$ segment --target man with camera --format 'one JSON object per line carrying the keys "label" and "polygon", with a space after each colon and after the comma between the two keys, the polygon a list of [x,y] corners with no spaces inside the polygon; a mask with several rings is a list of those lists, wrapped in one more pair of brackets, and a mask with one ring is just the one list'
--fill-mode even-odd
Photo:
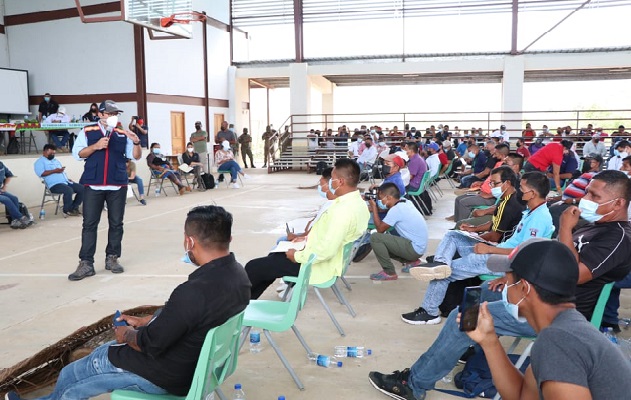
{"label": "man with camera", "polygon": [[[427,228],[424,218],[412,203],[401,198],[400,192],[395,183],[386,183],[380,186],[377,193],[374,197],[367,194],[369,209],[372,215],[377,232],[371,234],[370,243],[383,270],[370,276],[370,280],[398,280],[397,274],[391,258],[406,263],[417,260],[423,255],[427,247],[428,235]],[[392,235],[385,232],[393,227],[399,235]],[[387,215],[382,219],[378,212],[387,210]]]}
{"label": "man with camera", "polygon": [[140,140],[140,144],[142,148],[148,148],[149,143],[148,138],[148,128],[144,120],[141,116],[132,116],[129,126],[129,130],[133,132],[137,135]]}

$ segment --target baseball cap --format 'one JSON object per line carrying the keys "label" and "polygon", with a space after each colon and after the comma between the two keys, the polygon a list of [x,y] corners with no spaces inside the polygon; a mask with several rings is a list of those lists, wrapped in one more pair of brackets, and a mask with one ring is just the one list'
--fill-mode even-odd
{"label": "baseball cap", "polygon": [[405,162],[399,155],[395,154],[390,154],[386,156],[385,155],[384,160],[388,160],[393,162],[395,164],[402,168],[405,166]]}
{"label": "baseball cap", "polygon": [[409,161],[409,157],[405,151],[401,150],[394,153],[396,155],[403,159],[405,162]]}
{"label": "baseball cap", "polygon": [[494,272],[514,272],[521,277],[543,289],[560,296],[570,298],[574,297],[579,275],[578,264],[574,255],[567,246],[555,240],[539,238],[532,238],[522,243],[508,255],[491,255],[487,261],[487,268]]}
{"label": "baseball cap", "polygon": [[602,156],[596,153],[590,153],[589,155],[584,157],[586,159],[594,159],[602,165],[604,160]]}
{"label": "baseball cap", "polygon": [[501,129],[506,129],[506,126],[505,125],[501,125],[500,128]]}
{"label": "baseball cap", "polygon": [[65,115],[66,113],[66,108],[62,106],[60,108],[59,106],[58,113],[61,114]]}
{"label": "baseball cap", "polygon": [[446,140],[444,141],[443,142],[443,148],[451,148],[453,145],[451,141],[447,140]]}
{"label": "baseball cap", "polygon": [[196,120],[195,125],[201,125],[202,124],[201,121],[197,121]]}
{"label": "baseball cap", "polygon": [[104,100],[99,106],[99,110],[100,112],[115,113],[113,112],[121,113],[123,112],[117,105],[114,101],[110,100]]}
{"label": "baseball cap", "polygon": [[428,145],[429,150],[430,149],[433,149],[435,151],[439,151],[439,147],[437,143],[433,142]]}

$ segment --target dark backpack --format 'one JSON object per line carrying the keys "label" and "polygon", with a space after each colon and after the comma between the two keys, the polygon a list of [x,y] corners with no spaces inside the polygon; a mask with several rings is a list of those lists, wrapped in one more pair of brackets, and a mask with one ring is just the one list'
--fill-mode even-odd
{"label": "dark backpack", "polygon": [[11,137],[7,146],[6,154],[19,154],[20,152],[20,144],[17,137]]}
{"label": "dark backpack", "polygon": [[482,281],[477,277],[473,277],[467,279],[450,282],[443,300],[439,307],[442,316],[447,317],[451,311],[462,303],[465,287],[480,285]]}
{"label": "dark backpack", "polygon": [[215,188],[215,180],[213,175],[209,174],[203,174],[202,176],[201,174],[202,180],[203,180],[205,189],[211,189]]}

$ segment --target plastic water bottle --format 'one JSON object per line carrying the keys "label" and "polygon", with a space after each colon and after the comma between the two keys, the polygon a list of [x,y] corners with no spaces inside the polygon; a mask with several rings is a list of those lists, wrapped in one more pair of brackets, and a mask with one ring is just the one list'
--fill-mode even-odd
{"label": "plastic water bottle", "polygon": [[611,327],[607,327],[603,332],[605,336],[609,340],[613,343],[617,345],[618,344],[618,340],[617,337],[613,331],[613,328]]}
{"label": "plastic water bottle", "polygon": [[250,343],[250,352],[253,353],[259,353],[261,350],[260,335],[260,331],[256,330],[251,330],[250,333],[249,337]]}
{"label": "plastic water bottle", "polygon": [[343,358],[347,357],[352,358],[362,358],[371,355],[372,353],[371,349],[366,349],[362,346],[335,346],[334,351],[334,356],[337,358]]}
{"label": "plastic water bottle", "polygon": [[281,395],[280,397],[279,395],[277,400],[285,400],[285,396]]}
{"label": "plastic water bottle", "polygon": [[159,197],[160,195],[160,189],[161,188],[157,187],[155,189],[155,197]]}
{"label": "plastic water bottle", "polygon": [[246,399],[246,397],[241,385],[241,384],[238,383],[234,385],[234,393],[232,398],[233,400],[237,400]]}
{"label": "plastic water bottle", "polygon": [[341,361],[337,361],[332,357],[315,353],[309,353],[308,356],[309,360],[316,365],[319,366],[328,368],[333,367],[341,368],[343,364]]}
{"label": "plastic water bottle", "polygon": [[39,215],[39,219],[42,220],[46,219],[45,218],[45,214],[46,214],[44,209],[42,208],[40,211]]}

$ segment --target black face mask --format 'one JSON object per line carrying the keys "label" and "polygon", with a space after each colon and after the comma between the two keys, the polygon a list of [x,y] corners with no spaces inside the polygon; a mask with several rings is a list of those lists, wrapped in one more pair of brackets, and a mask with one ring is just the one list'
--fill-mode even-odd
{"label": "black face mask", "polygon": [[97,111],[97,109],[96,108],[92,108],[91,111],[91,112],[96,113]]}
{"label": "black face mask", "polygon": [[51,154],[47,156],[48,161],[49,160],[53,160],[55,158],[55,154]]}
{"label": "black face mask", "polygon": [[373,145],[369,143],[366,143],[366,147],[369,148]]}
{"label": "black face mask", "polygon": [[391,172],[391,167],[387,165],[383,165],[382,168],[382,173],[385,175],[389,175]]}

